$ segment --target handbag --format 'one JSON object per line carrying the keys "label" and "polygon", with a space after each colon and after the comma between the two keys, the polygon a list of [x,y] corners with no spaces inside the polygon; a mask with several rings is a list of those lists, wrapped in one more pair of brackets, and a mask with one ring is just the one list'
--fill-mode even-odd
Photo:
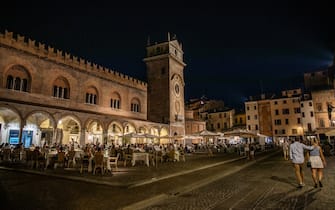
{"label": "handbag", "polygon": [[309,159],[307,162],[307,167],[310,168],[311,168],[311,161]]}

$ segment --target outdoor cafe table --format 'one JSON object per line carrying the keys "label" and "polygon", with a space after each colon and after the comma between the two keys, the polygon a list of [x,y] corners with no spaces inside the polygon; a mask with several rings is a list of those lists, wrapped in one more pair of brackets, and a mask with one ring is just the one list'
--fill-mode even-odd
{"label": "outdoor cafe table", "polygon": [[140,160],[145,162],[145,163],[149,168],[149,153],[143,152],[134,152],[132,155],[132,166],[135,166],[136,161]]}

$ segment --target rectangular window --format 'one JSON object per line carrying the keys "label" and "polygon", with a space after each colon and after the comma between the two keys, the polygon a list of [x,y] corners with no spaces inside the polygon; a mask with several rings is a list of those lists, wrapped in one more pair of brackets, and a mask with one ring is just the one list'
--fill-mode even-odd
{"label": "rectangular window", "polygon": [[285,124],[288,125],[289,125],[289,119],[285,119]]}
{"label": "rectangular window", "polygon": [[295,109],[294,107],[294,113],[296,113],[296,114],[301,112],[300,107],[296,107]]}
{"label": "rectangular window", "polygon": [[302,113],[302,117],[304,118],[305,117],[305,113],[303,111]]}
{"label": "rectangular window", "polygon": [[317,103],[316,106],[316,110],[320,112],[321,110],[322,112],[322,103]]}
{"label": "rectangular window", "polygon": [[315,116],[314,115],[313,111],[311,111],[310,114],[311,117]]}
{"label": "rectangular window", "polygon": [[292,129],[292,134],[297,134],[297,129]]}
{"label": "rectangular window", "polygon": [[274,121],[274,124],[277,125],[281,125],[281,121],[282,120],[278,119]]}
{"label": "rectangular window", "polygon": [[297,118],[297,123],[300,124],[301,124],[301,118]]}
{"label": "rectangular window", "polygon": [[319,122],[319,127],[320,127],[324,128],[325,126],[324,120],[322,119],[320,119]]}
{"label": "rectangular window", "polygon": [[275,115],[279,115],[279,110],[277,108],[275,111]]}
{"label": "rectangular window", "polygon": [[312,124],[310,123],[307,124],[308,130],[310,133],[312,130]]}
{"label": "rectangular window", "polygon": [[285,108],[287,109],[282,109],[282,114],[285,115],[289,115],[289,109]]}

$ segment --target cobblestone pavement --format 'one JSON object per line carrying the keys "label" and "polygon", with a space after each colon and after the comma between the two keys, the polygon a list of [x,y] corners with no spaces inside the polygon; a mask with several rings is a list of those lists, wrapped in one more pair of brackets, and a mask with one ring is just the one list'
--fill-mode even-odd
{"label": "cobblestone pavement", "polygon": [[123,165],[123,161],[119,161],[118,170],[113,169],[113,173],[105,173],[102,177],[100,174],[94,175],[85,171],[81,175],[79,172],[79,168],[64,168],[66,169],[59,168],[55,169],[49,168],[45,170],[43,169],[32,169],[21,163],[1,163],[0,168],[1,169],[11,170],[35,174],[51,176],[62,178],[108,185],[111,186],[128,187],[146,184],[163,179],[183,174],[184,173],[190,173],[196,170],[204,169],[204,168],[240,159],[244,159],[244,157],[239,156],[235,153],[217,153],[212,157],[208,157],[206,153],[193,153],[186,155],[186,161],[174,162],[169,162],[159,163],[154,166],[151,163],[150,167],[145,166],[143,162],[138,162],[133,166],[129,166],[129,163],[125,168]]}
{"label": "cobblestone pavement", "polygon": [[249,167],[245,168],[238,172],[225,177],[200,188],[180,194],[171,196],[146,208],[148,210],[168,209],[179,210],[197,210],[216,209],[214,210],[229,209],[323,209],[335,209],[335,190],[334,186],[335,174],[335,156],[327,157],[328,166],[324,170],[323,188],[314,188],[310,170],[306,167],[304,171],[306,186],[302,189],[297,189],[296,181],[294,171],[290,162],[283,159],[280,153],[273,157],[258,162]]}
{"label": "cobblestone pavement", "polygon": [[[113,171],[113,175],[109,174],[103,176],[86,173],[80,174],[77,169],[49,169],[45,170],[29,169],[19,164],[8,167],[1,167],[3,170],[41,175],[49,179],[53,177],[64,179],[64,182],[59,179],[56,183],[44,189],[50,199],[55,196],[53,190],[57,191],[57,183],[67,183],[74,188],[69,192],[78,199],[75,204],[66,197],[60,198],[74,209],[95,209],[88,207],[99,205],[100,209],[180,209],[292,209],[334,209],[335,204],[334,195],[334,179],[334,163],[335,157],[328,157],[328,166],[325,170],[324,188],[314,190],[309,170],[305,169],[306,187],[300,190],[296,189],[294,172],[289,161],[283,161],[279,149],[256,154],[256,161],[248,161],[236,154],[216,153],[213,158],[201,153],[188,155],[185,162],[170,162],[148,167],[138,162],[134,167],[130,166],[124,167],[121,162],[118,171]],[[94,192],[99,194],[99,198],[80,196],[80,192],[91,187],[98,183],[100,187],[95,186]],[[65,182],[67,180],[73,182]],[[82,203],[90,201],[90,203]]]}

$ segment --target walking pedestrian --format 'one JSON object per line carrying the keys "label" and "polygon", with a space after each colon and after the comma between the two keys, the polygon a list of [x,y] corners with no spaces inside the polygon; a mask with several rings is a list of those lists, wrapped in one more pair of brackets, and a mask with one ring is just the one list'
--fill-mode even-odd
{"label": "walking pedestrian", "polygon": [[290,153],[290,158],[294,167],[295,171],[296,178],[298,182],[298,188],[302,188],[305,185],[304,182],[303,165],[305,161],[304,154],[304,149],[309,150],[311,150],[315,147],[313,146],[308,146],[300,142],[300,139],[296,137],[294,143],[291,144],[289,149]]}
{"label": "walking pedestrian", "polygon": [[285,139],[282,146],[283,152],[284,160],[289,160],[289,144],[288,140]]}
{"label": "walking pedestrian", "polygon": [[256,149],[254,144],[251,144],[250,147],[250,160],[254,160],[255,156],[255,151]]}
{"label": "walking pedestrian", "polygon": [[245,155],[249,161],[250,157],[250,148],[249,143],[245,143],[244,145],[244,149]]}
{"label": "walking pedestrian", "polygon": [[323,169],[326,165],[326,161],[321,147],[320,146],[319,142],[317,139],[313,139],[312,141],[312,145],[315,148],[308,153],[307,154],[307,158],[308,156],[310,163],[311,161],[311,168],[312,176],[314,183],[314,187],[317,188],[319,183],[319,187],[323,187],[322,181],[323,175]]}

